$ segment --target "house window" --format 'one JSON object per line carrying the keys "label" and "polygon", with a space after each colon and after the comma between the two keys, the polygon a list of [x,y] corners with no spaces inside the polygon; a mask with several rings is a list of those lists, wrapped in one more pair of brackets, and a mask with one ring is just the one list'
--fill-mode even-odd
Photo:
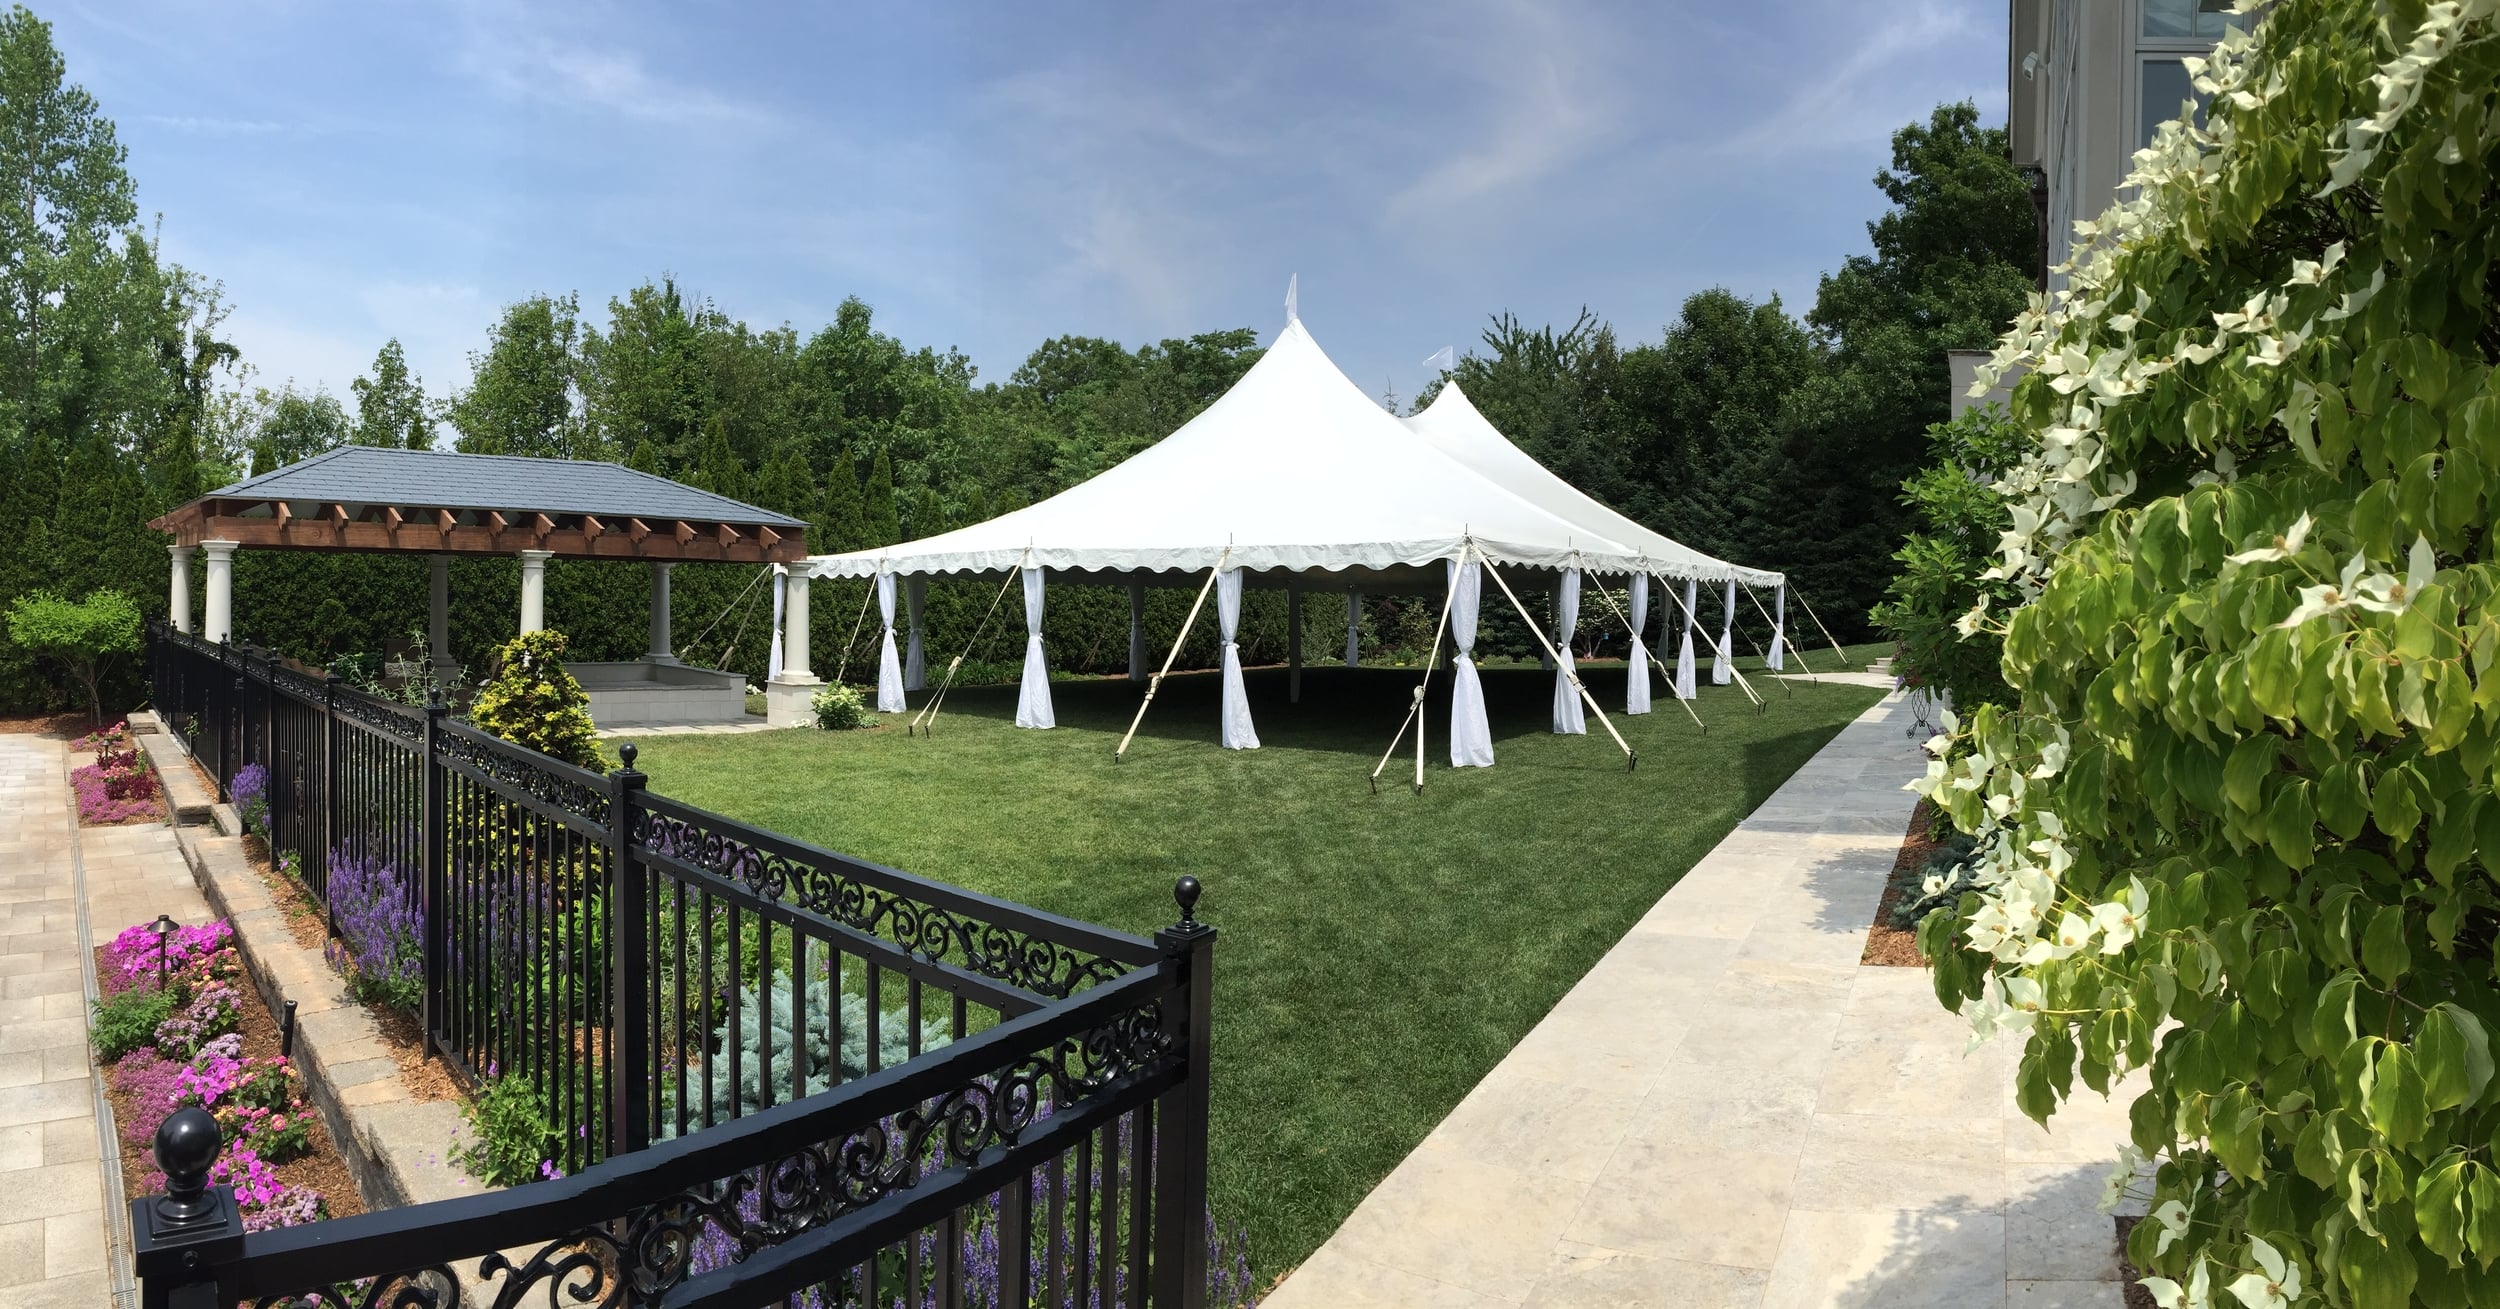
{"label": "house window", "polygon": [[2229,0],[2142,0],[2140,36],[2149,41],[2195,41],[2209,43],[2219,38],[2227,28],[2240,24],[2245,19],[2229,12]]}
{"label": "house window", "polygon": [[[2183,63],[2178,58],[2146,58],[2140,64],[2140,91],[2138,149],[2149,146],[2160,123],[2179,117],[2182,102],[2194,102],[2193,120],[2201,126],[2209,97],[2195,90]],[[2147,0],[2148,13],[2152,0]]]}

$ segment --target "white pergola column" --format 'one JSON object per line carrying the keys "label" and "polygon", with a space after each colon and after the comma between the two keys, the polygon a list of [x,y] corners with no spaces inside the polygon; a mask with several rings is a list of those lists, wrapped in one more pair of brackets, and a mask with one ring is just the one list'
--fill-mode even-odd
{"label": "white pergola column", "polygon": [[207,573],[202,637],[212,643],[226,642],[232,639],[232,586],[233,556],[240,542],[224,540],[201,542],[207,561]]}
{"label": "white pergola column", "polygon": [[519,552],[521,572],[519,632],[526,634],[544,629],[544,569],[553,552],[542,550],[524,550]]}
{"label": "white pergola column", "polygon": [[454,667],[449,636],[449,555],[435,554],[430,559],[429,600],[427,636],[430,654],[436,668],[447,671]]}
{"label": "white pergola column", "polygon": [[654,663],[678,663],[672,651],[671,582],[671,562],[652,562],[651,567],[649,610],[649,648],[646,658]]}
{"label": "white pergola column", "polygon": [[191,558],[195,547],[176,545],[168,547],[170,559],[169,608],[170,619],[175,630],[186,633],[192,632],[191,603]]}
{"label": "white pergola column", "polygon": [[793,565],[781,581],[783,602],[782,670],[765,685],[767,725],[778,727],[807,726],[814,721],[812,699],[822,680],[813,675],[810,666],[810,649],[808,592],[809,574],[804,565]]}

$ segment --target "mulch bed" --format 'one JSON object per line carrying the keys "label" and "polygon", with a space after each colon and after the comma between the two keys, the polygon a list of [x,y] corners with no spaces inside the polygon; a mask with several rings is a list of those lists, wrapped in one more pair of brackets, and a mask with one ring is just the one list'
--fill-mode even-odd
{"label": "mulch bed", "polygon": [[60,739],[75,739],[94,729],[87,714],[73,712],[45,715],[0,717],[0,734],[29,734]]}
{"label": "mulch bed", "polygon": [[1905,897],[1918,894],[1920,873],[1937,843],[1930,838],[1931,810],[1924,799],[1916,804],[1899,854],[1875,911],[1861,959],[1863,965],[1925,967],[1926,961],[1916,948],[1915,930],[1892,925],[1892,908]]}
{"label": "mulch bed", "polygon": [[[365,1212],[359,1189],[328,1134],[328,1125],[316,1113],[311,1150],[301,1158],[272,1166],[279,1179],[290,1186],[309,1186],[323,1195],[332,1218]],[[153,1193],[144,1184],[156,1165],[148,1145],[130,1143],[127,1132],[131,1123],[161,1121],[168,1111],[162,1106],[138,1105],[121,1091],[108,1071],[106,1077],[120,1142],[125,1199],[133,1199]],[[272,1058],[280,1053],[278,1026],[254,986],[236,986],[240,999],[239,1027],[244,1057]],[[95,950],[98,970],[109,969],[106,947]]]}
{"label": "mulch bed", "polygon": [[2139,1283],[2143,1275],[2127,1258],[2127,1245],[2131,1232],[2142,1219],[2138,1216],[2116,1216],[2114,1222],[2123,1299],[2126,1309],[2159,1309],[2151,1293]]}
{"label": "mulch bed", "polygon": [[[375,1019],[383,1041],[398,1066],[402,1081],[414,1101],[429,1101],[457,1098],[461,1093],[459,1084],[441,1059],[430,1054],[416,1018],[399,1009],[368,1005],[365,1011]],[[299,882],[276,871],[264,841],[256,836],[243,837],[245,852],[283,916],[292,937],[301,948],[322,952],[328,940],[326,915]]]}

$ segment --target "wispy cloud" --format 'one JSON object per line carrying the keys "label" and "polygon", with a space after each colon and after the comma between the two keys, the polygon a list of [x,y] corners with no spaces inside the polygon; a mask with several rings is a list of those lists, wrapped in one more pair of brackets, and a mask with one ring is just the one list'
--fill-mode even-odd
{"label": "wispy cloud", "polygon": [[[1899,66],[1973,32],[1974,18],[1967,12],[1956,12],[1932,0],[1905,6],[1849,7],[1840,13],[1881,17],[1870,30],[1849,31],[1839,45],[1849,53],[1838,62],[1793,79],[1799,88],[1776,108],[1721,140],[1721,152],[1756,156],[1852,146],[1887,139],[1908,114],[1922,112],[1932,91],[1925,82],[1896,77]],[[1906,101],[1903,94],[1913,85],[1917,88]]]}
{"label": "wispy cloud", "polygon": [[257,120],[242,120],[199,116],[146,114],[140,116],[143,121],[187,133],[232,136],[262,135],[286,130],[286,125],[275,121]]}
{"label": "wispy cloud", "polygon": [[1392,228],[1442,218],[1453,209],[1535,198],[1535,184],[1573,166],[1622,126],[1621,98],[1601,52],[1608,26],[1600,19],[1548,4],[1502,0],[1437,25],[1464,38],[1439,43],[1437,52],[1467,92],[1447,97],[1447,104],[1420,106],[1421,116],[1436,127],[1425,138],[1439,143],[1462,142],[1389,196],[1381,217]]}
{"label": "wispy cloud", "polygon": [[461,58],[463,70],[505,96],[578,112],[663,124],[757,126],[772,121],[775,115],[759,104],[653,71],[640,52],[620,46],[601,47],[569,39],[534,26],[518,9],[474,9]]}

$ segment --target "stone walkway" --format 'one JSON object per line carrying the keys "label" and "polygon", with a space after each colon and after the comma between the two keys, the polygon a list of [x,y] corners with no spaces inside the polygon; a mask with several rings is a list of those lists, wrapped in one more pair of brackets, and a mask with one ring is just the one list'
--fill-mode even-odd
{"label": "stone walkway", "polygon": [[120,1207],[117,1193],[108,1211],[105,1133],[96,1113],[97,1084],[87,1052],[88,960],[80,939],[82,911],[94,935],[107,939],[122,927],[168,912],[182,922],[205,922],[209,912],[179,857],[171,828],[156,825],[77,830],[65,775],[71,757],[61,740],[24,734],[0,734],[0,1301],[15,1309],[90,1308],[112,1302],[115,1279],[108,1272],[109,1235]]}
{"label": "stone walkway", "polygon": [[2083,1095],[2045,1133],[2013,1108],[2013,1044],[1997,1043],[1965,1057],[1966,1026],[1934,1001],[1924,969],[1861,967],[1856,961],[1914,801],[1901,785],[1924,769],[1905,697],[1894,694],[1849,726],[1675,886],[1265,1303],[1268,1309],[1355,1309],[1359,1306],[2064,1306],[2119,1309],[2111,1218],[2096,1208],[2103,1177],[2125,1134],[2124,1106]]}

